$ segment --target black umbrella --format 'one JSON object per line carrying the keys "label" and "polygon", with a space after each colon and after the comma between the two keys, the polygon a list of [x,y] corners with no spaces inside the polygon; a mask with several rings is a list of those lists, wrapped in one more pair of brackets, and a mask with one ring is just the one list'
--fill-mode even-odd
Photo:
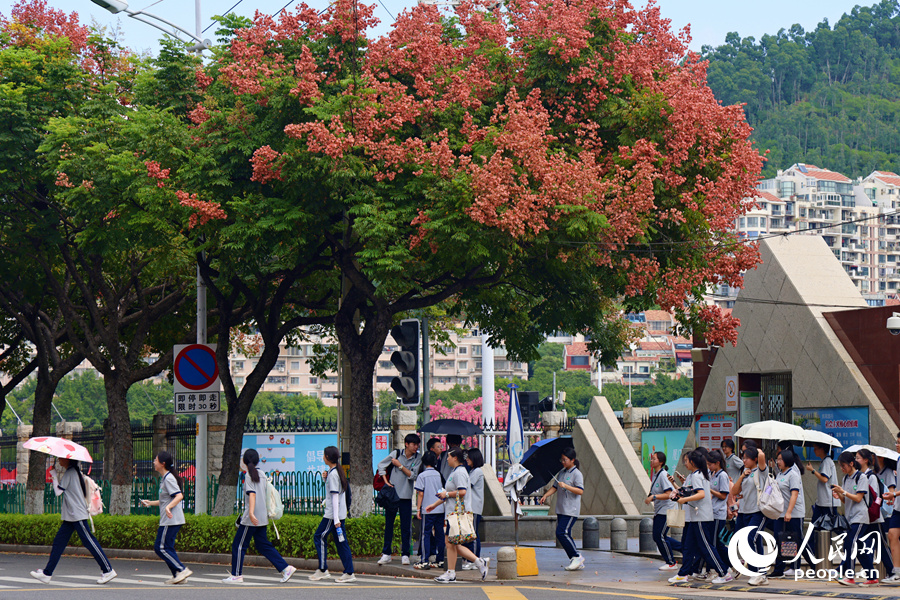
{"label": "black umbrella", "polygon": [[480,427],[473,423],[457,419],[438,419],[428,423],[421,428],[421,432],[426,433],[439,434],[443,435],[454,434],[465,436],[482,435],[483,431]]}
{"label": "black umbrella", "polygon": [[564,449],[574,447],[573,438],[568,436],[541,440],[531,445],[523,457],[521,465],[532,473],[532,478],[527,483],[522,491],[523,496],[529,494],[548,484],[562,468],[560,460]]}

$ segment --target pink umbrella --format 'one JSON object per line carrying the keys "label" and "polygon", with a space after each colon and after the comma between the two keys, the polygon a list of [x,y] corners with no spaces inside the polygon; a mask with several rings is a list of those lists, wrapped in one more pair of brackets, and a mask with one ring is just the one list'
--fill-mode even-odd
{"label": "pink umbrella", "polygon": [[92,463],[93,460],[86,448],[70,440],[57,437],[45,436],[47,437],[40,437],[32,438],[23,443],[24,448],[48,454],[52,456]]}

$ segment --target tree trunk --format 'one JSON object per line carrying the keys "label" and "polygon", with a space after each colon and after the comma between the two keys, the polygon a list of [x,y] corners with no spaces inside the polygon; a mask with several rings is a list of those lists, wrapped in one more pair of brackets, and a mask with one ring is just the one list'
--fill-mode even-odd
{"label": "tree trunk", "polygon": [[246,411],[241,411],[239,407],[240,402],[236,402],[235,409],[228,412],[222,462],[215,505],[212,514],[214,516],[228,516],[233,514],[235,510],[235,501],[237,490],[237,485],[240,463],[240,450],[242,446],[244,425],[249,409],[249,405]]}
{"label": "tree trunk", "polygon": [[373,379],[376,361],[370,361],[353,361],[350,396],[351,411],[355,417],[349,422],[344,424],[350,431],[350,481],[352,493],[352,502],[351,515],[360,516],[371,512],[373,507],[372,493],[372,451],[373,403]]}
{"label": "tree trunk", "polygon": [[134,474],[133,473],[134,456],[130,417],[126,399],[127,390],[129,386],[127,380],[116,370],[103,377],[109,413],[108,422],[110,437],[114,446],[114,451],[110,453],[112,465],[104,466],[104,471],[111,484],[111,494],[109,514],[116,515],[129,515],[131,511],[131,500]]}
{"label": "tree trunk", "polygon": [[[51,435],[52,401],[56,386],[56,382],[50,377],[50,373],[45,368],[38,369],[37,383],[34,396],[34,409],[32,421],[33,425],[32,437]],[[32,451],[29,458],[29,466],[26,487],[25,514],[44,514],[44,498],[46,483],[46,473],[48,454]]]}

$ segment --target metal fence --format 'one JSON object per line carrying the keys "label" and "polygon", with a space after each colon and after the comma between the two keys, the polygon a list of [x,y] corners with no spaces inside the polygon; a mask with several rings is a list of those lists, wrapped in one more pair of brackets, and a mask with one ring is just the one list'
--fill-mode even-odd
{"label": "metal fence", "polygon": [[641,426],[641,430],[678,429],[690,428],[693,424],[695,416],[691,413],[672,413],[674,414],[652,415],[642,417]]}

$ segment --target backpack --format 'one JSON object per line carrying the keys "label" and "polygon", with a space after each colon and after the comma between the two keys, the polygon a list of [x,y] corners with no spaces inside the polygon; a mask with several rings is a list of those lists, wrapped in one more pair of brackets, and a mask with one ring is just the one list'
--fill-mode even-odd
{"label": "backpack", "polygon": [[89,519],[92,531],[95,532],[95,528],[92,517],[103,513],[104,506],[102,498],[101,489],[97,483],[89,476],[80,473],[85,487],[85,499],[89,515]]}
{"label": "backpack", "polygon": [[[881,514],[881,507],[883,500],[881,496],[881,483],[880,478],[876,475],[875,477],[878,482],[878,491],[874,490],[870,483],[868,486],[868,492],[867,509],[870,523],[875,523]],[[867,479],[868,482],[868,475],[866,475]]]}
{"label": "backpack", "polygon": [[[373,479],[373,487],[376,492],[380,491],[386,484],[382,477],[376,469]],[[386,468],[385,478],[389,481],[391,477],[393,468],[393,464],[391,464]],[[393,453],[395,458],[399,459],[401,450],[397,450]],[[349,496],[347,502],[349,510],[350,503]]]}
{"label": "backpack", "polygon": [[275,486],[271,478],[267,476],[265,478],[267,483],[266,488],[266,506],[268,519],[272,520],[273,529],[274,527],[276,536],[280,541],[280,535],[274,522],[274,520],[280,519],[283,515],[284,511],[284,507],[281,495],[279,491]]}
{"label": "backpack", "polygon": [[757,471],[758,506],[765,517],[772,519],[779,519],[784,511],[784,499],[769,468],[767,470],[764,484],[762,481],[761,471]]}

